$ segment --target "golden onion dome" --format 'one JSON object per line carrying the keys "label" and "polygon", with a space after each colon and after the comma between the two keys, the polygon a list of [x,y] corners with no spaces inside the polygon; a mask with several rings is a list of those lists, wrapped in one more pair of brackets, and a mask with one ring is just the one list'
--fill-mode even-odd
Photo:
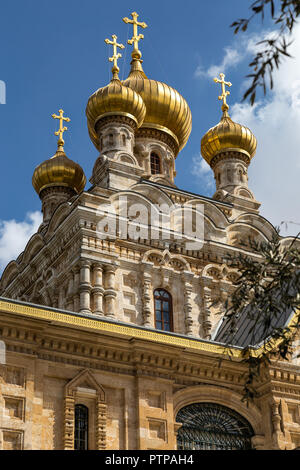
{"label": "golden onion dome", "polygon": [[249,128],[240,124],[234,122],[227,113],[227,109],[225,109],[220,122],[215,126],[208,130],[201,140],[201,153],[204,159],[210,164],[213,158],[222,152],[231,150],[238,151],[244,154],[249,158],[249,163],[256,153],[257,141],[254,135]]}
{"label": "golden onion dome", "polygon": [[88,128],[91,139],[96,147],[99,148],[99,138],[96,132],[95,127],[99,120],[109,116],[123,116],[131,118],[139,128],[142,124],[146,113],[146,108],[141,96],[132,89],[122,85],[121,81],[117,78],[114,77],[108,85],[99,89],[89,98],[86,109],[86,113],[88,124]]}
{"label": "golden onion dome", "polygon": [[43,189],[56,186],[63,186],[71,189],[78,194],[83,191],[86,183],[86,178],[81,166],[68,158],[64,152],[61,145],[53,157],[45,161],[36,167],[32,179],[32,183],[34,188],[39,195]]}
{"label": "golden onion dome", "polygon": [[122,83],[127,87],[136,91],[142,98],[146,106],[146,115],[141,128],[153,128],[165,132],[173,137],[178,147],[178,151],[182,149],[187,143],[192,127],[192,118],[190,109],[186,101],[175,89],[164,83],[147,78],[142,68],[141,61],[138,55],[135,57],[133,53],[133,56],[131,71],[127,79]]}

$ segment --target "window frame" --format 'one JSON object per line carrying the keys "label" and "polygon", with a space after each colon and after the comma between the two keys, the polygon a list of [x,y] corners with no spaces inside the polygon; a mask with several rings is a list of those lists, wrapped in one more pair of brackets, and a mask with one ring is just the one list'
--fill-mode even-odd
{"label": "window frame", "polygon": [[[75,405],[74,410],[74,450],[88,450],[89,448],[89,408],[85,405],[81,403],[79,403]],[[86,411],[85,435],[84,444],[84,449],[76,447],[76,442],[79,441],[79,443],[83,442],[83,439],[79,438],[75,435],[79,432],[76,414],[76,409],[80,409],[78,408],[80,407]]]}
{"label": "window frame", "polygon": [[[166,289],[160,288],[158,288],[153,291],[154,311],[155,328],[159,330],[159,331],[174,332],[173,310],[173,305],[172,296]],[[169,318],[169,322],[164,321],[164,317],[163,302],[167,302],[166,301],[168,302],[169,312],[168,310]],[[160,305],[161,321],[157,321],[157,317],[156,312],[157,311],[156,304],[156,300],[160,301]],[[163,298],[161,295],[159,299],[156,298],[156,293],[161,291],[165,292],[168,296],[168,300]],[[165,323],[166,323],[170,324],[169,325],[169,330],[164,329]],[[158,328],[157,326],[157,322],[161,323],[162,327],[163,328]]]}
{"label": "window frame", "polygon": [[[150,162],[151,174],[153,175],[157,175],[162,173],[161,168],[162,170],[162,164],[160,155],[154,151],[153,150],[150,154]],[[152,162],[152,158],[154,158],[157,160],[153,162]],[[158,170],[158,171],[155,170],[159,169]],[[154,169],[155,171],[152,170]]]}

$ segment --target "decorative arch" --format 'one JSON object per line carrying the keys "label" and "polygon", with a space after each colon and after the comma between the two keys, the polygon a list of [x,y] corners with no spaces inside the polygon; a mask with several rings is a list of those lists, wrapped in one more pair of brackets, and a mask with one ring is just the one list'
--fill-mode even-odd
{"label": "decorative arch", "polygon": [[177,433],[177,446],[179,450],[249,450],[252,448],[251,439],[254,433],[252,428],[248,421],[235,411],[225,406],[214,403],[193,403],[182,408],[178,413],[176,417],[176,421],[182,424]]}
{"label": "decorative arch", "polygon": [[[245,198],[255,200],[255,198],[253,192],[248,188],[244,186],[238,186],[234,188],[233,194],[236,196]],[[241,184],[243,184],[242,182]],[[240,179],[240,176],[239,177]]]}
{"label": "decorative arch", "polygon": [[247,420],[234,410],[226,406],[214,403],[204,402],[199,402],[188,405],[180,409],[176,417],[176,421],[183,424],[178,431],[177,439],[178,449],[207,450],[249,450],[252,448],[251,443],[251,439],[254,435],[252,427]]}
{"label": "decorative arch", "polygon": [[50,238],[55,231],[57,229],[70,213],[70,203],[66,202],[59,205],[53,214],[48,226],[47,233],[46,231],[45,239],[46,239]]}
{"label": "decorative arch", "polygon": [[120,135],[124,136],[122,135],[124,135],[126,139],[130,139],[131,137],[130,133],[128,129],[124,127],[120,127],[119,130]]}
{"label": "decorative arch", "polygon": [[31,238],[27,244],[22,257],[22,261],[25,265],[29,264],[29,263],[40,250],[44,247],[45,243],[41,235],[37,233],[31,237]]}
{"label": "decorative arch", "polygon": [[254,240],[258,242],[264,242],[269,241],[267,237],[261,230],[254,226],[244,222],[236,222],[232,224],[227,228],[227,239],[229,244],[234,246],[247,247],[249,244],[249,238]]}
{"label": "decorative arch", "polygon": [[116,157],[115,156],[116,161],[118,161],[122,163],[126,163],[135,166],[139,166],[139,165],[135,157],[131,155],[129,155],[125,153],[118,153]]}
{"label": "decorative arch", "polygon": [[263,421],[261,413],[257,407],[252,402],[248,406],[242,402],[242,396],[236,392],[222,387],[211,385],[199,385],[195,386],[187,387],[173,394],[174,412],[174,416],[176,417],[180,409],[181,409],[188,405],[195,403],[213,403],[227,407],[228,407],[236,412],[249,422],[252,428],[257,441],[263,439],[262,426],[262,421]]}
{"label": "decorative arch", "polygon": [[3,272],[0,285],[1,289],[5,289],[18,275],[19,273],[19,269],[18,265],[16,261],[11,261],[6,267]]}
{"label": "decorative arch", "polygon": [[133,192],[144,195],[151,203],[159,205],[163,210],[163,206],[165,206],[169,208],[173,207],[174,204],[172,200],[168,194],[166,193],[160,188],[155,187],[149,184],[138,183],[131,188],[131,191],[135,191]]}
{"label": "decorative arch", "polygon": [[154,266],[166,267],[170,267],[181,272],[182,271],[191,271],[190,265],[185,259],[185,258],[177,254],[173,255],[167,250],[162,251],[153,249],[146,252],[143,257],[142,263],[146,263],[148,262],[153,263]]}
{"label": "decorative arch", "polygon": [[204,201],[199,199],[191,199],[184,204],[184,206],[191,206],[193,207],[200,204],[205,205],[204,214],[209,214],[210,218],[210,219],[215,227],[215,228],[222,229],[226,228],[229,224],[229,221],[225,214],[221,211],[217,205],[208,201]]}
{"label": "decorative arch", "polygon": [[228,268],[228,266],[224,264],[223,265],[219,265],[211,263],[205,266],[202,272],[202,276],[204,277],[208,277],[218,281],[223,280],[231,282],[233,282],[237,279],[239,275],[237,270],[235,269]]}
{"label": "decorative arch", "polygon": [[276,231],[273,225],[269,221],[259,214],[251,213],[244,213],[240,215],[234,220],[233,224],[238,223],[244,223],[254,227],[263,233],[268,240],[272,239],[273,235],[275,235]]}

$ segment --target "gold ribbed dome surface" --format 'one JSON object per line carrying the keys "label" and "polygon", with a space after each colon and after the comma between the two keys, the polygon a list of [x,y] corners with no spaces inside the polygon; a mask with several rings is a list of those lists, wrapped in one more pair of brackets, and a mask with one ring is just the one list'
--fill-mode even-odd
{"label": "gold ribbed dome surface", "polygon": [[86,183],[86,178],[80,165],[74,162],[67,157],[64,152],[58,150],[54,156],[48,160],[45,161],[36,167],[32,179],[33,187],[39,195],[43,189],[55,186],[64,186],[73,189],[78,194],[82,192]]}
{"label": "gold ribbed dome surface", "polygon": [[142,98],[140,95],[130,88],[123,86],[119,79],[112,79],[110,83],[106,86],[97,90],[89,99],[86,108],[86,112],[90,137],[97,148],[99,144],[99,139],[95,130],[95,126],[97,122],[100,119],[110,115],[121,115],[129,117],[136,122],[137,128],[142,125],[146,112],[146,108]]}
{"label": "gold ribbed dome surface", "polygon": [[127,87],[131,88],[140,94],[146,106],[146,115],[142,127],[146,127],[154,128],[165,131],[174,138],[178,145],[178,149],[181,150],[187,142],[192,128],[192,118],[190,109],[185,99],[174,89],[164,83],[147,78],[143,70],[139,60],[133,60],[132,64],[132,68],[128,78],[122,83]]}
{"label": "gold ribbed dome surface", "polygon": [[201,141],[201,153],[204,159],[205,159],[209,165],[215,156],[223,151],[229,150],[236,150],[246,154],[251,159],[254,157],[257,145],[257,141],[254,135],[249,128],[240,124],[233,122],[225,110],[219,123],[210,129],[208,131],[203,137]]}

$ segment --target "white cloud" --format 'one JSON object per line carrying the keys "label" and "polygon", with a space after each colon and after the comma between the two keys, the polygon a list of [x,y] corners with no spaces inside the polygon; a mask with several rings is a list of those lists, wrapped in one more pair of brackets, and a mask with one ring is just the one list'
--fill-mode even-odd
{"label": "white cloud", "polygon": [[274,72],[274,90],[268,99],[260,102],[253,107],[247,104],[235,104],[232,108],[231,113],[233,119],[246,125],[253,131],[257,138],[258,142],[257,154],[249,168],[249,185],[257,198],[262,202],[261,213],[275,225],[279,225],[282,221],[291,222],[284,234],[296,234],[300,229],[300,102],[300,82],[299,78],[300,62],[300,25],[296,25],[294,32],[294,41],[290,49],[290,53],[293,57],[282,62],[279,70]]}
{"label": "white cloud", "polygon": [[221,70],[224,74],[229,66],[235,66],[243,60],[243,56],[242,52],[234,48],[230,47],[227,47],[224,49],[225,53],[222,63],[218,65],[214,65],[210,66],[207,70],[204,70],[203,66],[199,65],[195,72],[195,77],[214,77],[218,76]]}
{"label": "white cloud", "polygon": [[219,76],[219,72],[226,73],[228,69],[235,67],[251,55],[251,56],[260,50],[264,50],[264,46],[259,44],[258,43],[267,37],[273,39],[276,35],[276,31],[264,30],[259,34],[246,34],[235,36],[232,45],[224,47],[223,52],[223,60],[218,64],[210,65],[207,69],[202,65],[198,65],[195,72],[195,77],[204,78],[212,78]]}
{"label": "white cloud", "polygon": [[197,156],[193,157],[192,162],[193,160],[193,165],[191,171],[194,176],[201,178],[203,182],[204,181],[207,188],[208,189],[213,188],[214,186],[214,178],[213,173],[210,167],[207,162],[203,159],[200,153]]}
{"label": "white cloud", "polygon": [[[293,58],[288,58],[281,63],[279,70],[273,72],[274,86],[273,92],[269,92],[267,98],[258,102],[252,107],[246,103],[231,105],[230,113],[233,120],[249,127],[255,135],[258,142],[257,153],[249,168],[249,186],[258,200],[262,203],[260,213],[277,226],[283,221],[290,222],[287,230],[281,233],[292,235],[298,233],[300,228],[300,96],[300,27],[298,23],[294,28],[293,37],[294,41],[289,49]],[[258,36],[248,37],[247,51],[253,54]],[[243,59],[249,59],[246,52]],[[235,64],[227,64],[228,67]]]}
{"label": "white cloud", "polygon": [[42,221],[42,217],[41,213],[36,211],[28,213],[24,221],[18,222],[14,219],[8,220],[0,220],[0,273],[10,261],[17,258],[19,254],[23,251],[30,238],[37,230]]}

